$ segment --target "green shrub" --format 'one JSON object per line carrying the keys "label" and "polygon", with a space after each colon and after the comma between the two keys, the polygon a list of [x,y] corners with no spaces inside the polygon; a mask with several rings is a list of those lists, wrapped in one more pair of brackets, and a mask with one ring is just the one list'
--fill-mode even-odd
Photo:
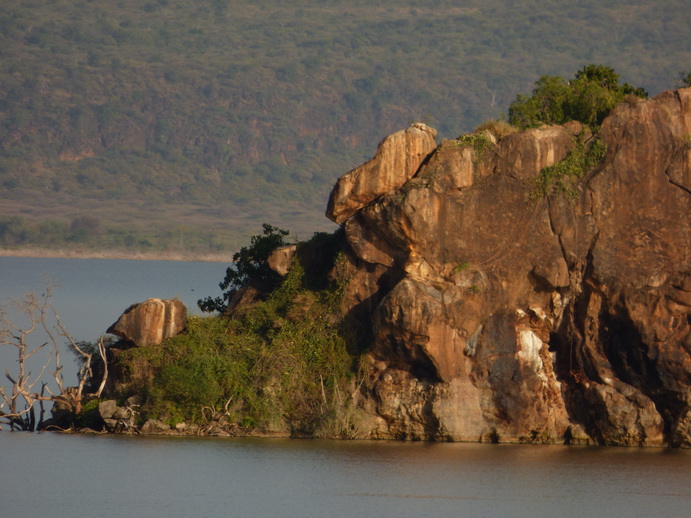
{"label": "green shrub", "polygon": [[554,193],[561,193],[572,200],[578,196],[577,183],[582,179],[586,172],[599,164],[606,154],[606,145],[596,138],[592,142],[587,144],[581,140],[577,141],[576,145],[563,160],[553,165],[543,168],[535,181],[535,186],[530,195],[531,199],[538,199],[546,197]]}
{"label": "green shrub", "polygon": [[252,236],[250,247],[243,247],[233,257],[233,265],[228,268],[224,279],[218,286],[225,291],[221,297],[209,297],[198,300],[198,305],[203,312],[224,312],[230,300],[237,290],[251,281],[261,283],[266,289],[270,289],[280,281],[280,276],[268,267],[266,261],[269,255],[277,248],[285,244],[284,239],[290,232],[263,223],[263,235]]}
{"label": "green shrub", "polygon": [[475,133],[471,134],[460,135],[455,142],[458,147],[472,147],[474,151],[475,155],[474,161],[477,163],[481,163],[485,159],[487,154],[495,145],[491,138],[484,134],[480,133]]}
{"label": "green shrub", "polygon": [[590,126],[598,126],[611,110],[629,94],[642,98],[647,98],[647,93],[641,88],[634,87],[627,83],[619,85],[619,75],[610,67],[590,64],[576,73],[575,78],[568,82],[559,76],[542,76],[536,83],[531,96],[518,95],[509,108],[509,123],[523,129],[542,125],[562,124],[570,120],[576,120]]}
{"label": "green shrub", "polygon": [[[318,434],[320,430],[335,430],[348,426],[342,410],[347,402],[340,395],[352,393],[350,383],[356,358],[349,353],[349,332],[344,327],[339,312],[342,284],[318,282],[308,276],[299,262],[295,259],[288,274],[267,297],[240,316],[233,317],[219,316],[190,318],[186,333],[166,341],[161,347],[126,351],[122,356],[124,362],[141,362],[143,357],[154,372],[138,390],[146,396],[142,411],[147,418],[165,419],[172,424],[178,420],[203,423],[202,407],[222,408],[229,400],[229,419],[240,426],[262,429],[283,421],[295,434]],[[327,242],[326,236],[319,236],[317,244]],[[331,260],[332,267],[338,256],[334,255]]]}
{"label": "green shrub", "polygon": [[103,424],[103,419],[102,419],[98,409],[101,399],[92,399],[82,406],[81,412],[75,417],[75,425],[80,428],[90,428],[94,430],[98,430],[102,428]]}

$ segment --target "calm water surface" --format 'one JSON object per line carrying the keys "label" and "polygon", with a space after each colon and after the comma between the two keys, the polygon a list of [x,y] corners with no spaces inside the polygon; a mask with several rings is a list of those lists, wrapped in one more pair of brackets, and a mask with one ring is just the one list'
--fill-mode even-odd
{"label": "calm water surface", "polygon": [[[140,517],[439,517],[691,517],[691,451],[685,450],[541,446],[239,439],[154,438],[11,433],[0,431],[0,516]],[[130,304],[151,297],[180,297],[191,310],[199,297],[218,293],[217,283],[222,279],[226,265],[218,263],[0,258],[0,301],[41,289],[46,274],[63,286],[55,290],[54,305],[77,340],[95,340]],[[0,372],[12,366],[12,360],[0,353]],[[74,367],[66,364],[66,380],[77,379]]]}
{"label": "calm water surface", "polygon": [[0,499],[4,516],[37,516],[103,517],[120,516],[165,517],[424,517],[686,517],[691,509],[691,450],[540,446],[258,439],[212,439],[73,436],[0,432],[2,457]]}
{"label": "calm water surface", "polygon": [[94,259],[65,259],[0,257],[0,304],[5,304],[11,299],[17,299],[30,292],[40,293],[45,288],[47,278],[58,284],[53,293],[54,305],[70,332],[79,340],[93,340],[98,338],[122,313],[130,305],[153,297],[162,298],[179,297],[191,311],[199,313],[195,301],[209,295],[220,296],[218,284],[223,278],[228,264],[203,262],[114,260]]}

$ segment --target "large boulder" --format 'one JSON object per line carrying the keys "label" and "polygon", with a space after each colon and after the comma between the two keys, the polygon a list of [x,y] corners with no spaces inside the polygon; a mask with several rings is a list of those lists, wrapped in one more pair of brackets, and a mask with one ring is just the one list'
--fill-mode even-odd
{"label": "large boulder", "polygon": [[279,247],[272,251],[267,258],[267,264],[269,268],[281,276],[287,275],[292,261],[295,256],[297,249],[297,244],[292,244]]}
{"label": "large boulder", "polygon": [[183,331],[186,326],[187,310],[184,304],[178,300],[166,300],[155,298],[150,298],[144,302],[134,304],[127,309],[114,324],[109,327],[107,332],[117,336],[139,347],[145,347],[158,345],[168,338],[175,336]]}
{"label": "large boulder", "polygon": [[417,172],[421,164],[436,147],[436,130],[421,123],[415,123],[408,128],[388,136],[379,144],[375,157],[366,163],[343,175],[338,181],[331,194],[326,213],[327,217],[337,223],[343,222],[357,211],[383,194],[397,190]]}
{"label": "large boulder", "polygon": [[445,142],[429,153],[426,147],[405,147],[405,133],[395,134],[396,145],[382,146],[375,159],[343,176],[334,190],[327,214],[332,220],[345,223],[345,233],[350,245],[351,285],[344,290],[351,312],[371,324],[371,400],[379,419],[373,437],[540,442],[592,442],[623,445],[691,445],[691,221],[691,88],[662,94],[651,100],[619,105],[603,123],[599,136],[609,149],[603,162],[578,182],[575,200],[561,193],[536,198],[536,180],[543,169],[564,159],[580,140],[588,142],[591,136],[578,122],[515,133],[491,144],[478,135]]}

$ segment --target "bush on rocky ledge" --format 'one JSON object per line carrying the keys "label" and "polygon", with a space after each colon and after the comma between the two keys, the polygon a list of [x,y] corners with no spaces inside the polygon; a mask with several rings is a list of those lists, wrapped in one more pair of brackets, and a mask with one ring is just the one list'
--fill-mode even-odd
{"label": "bush on rocky ledge", "polygon": [[[209,414],[220,408],[225,408],[227,421],[238,427],[251,430],[283,431],[291,435],[332,436],[342,437],[351,434],[354,425],[347,416],[351,409],[355,384],[354,368],[357,358],[349,353],[348,332],[339,313],[340,286],[338,281],[325,282],[307,274],[297,258],[293,260],[290,270],[278,287],[263,300],[232,316],[193,317],[189,319],[186,332],[168,340],[159,347],[127,349],[118,360],[127,371],[151,373],[117,396],[123,399],[136,393],[143,396],[140,420],[159,419],[173,426],[181,421],[203,425]],[[314,237],[324,242],[324,236]]]}

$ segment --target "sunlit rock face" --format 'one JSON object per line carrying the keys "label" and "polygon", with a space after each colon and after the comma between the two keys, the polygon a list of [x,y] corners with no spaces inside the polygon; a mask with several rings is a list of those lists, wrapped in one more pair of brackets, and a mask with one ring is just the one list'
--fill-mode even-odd
{"label": "sunlit rock face", "polygon": [[393,134],[387,137],[380,143],[375,158],[345,174],[340,178],[331,195],[326,214],[332,220],[340,224],[358,210],[371,202],[382,194],[398,189],[417,172],[421,164],[435,148],[436,130],[418,122],[405,130]]}
{"label": "sunlit rock face", "polygon": [[184,330],[186,325],[187,310],[184,304],[178,300],[167,300],[152,298],[140,303],[134,304],[127,309],[121,316],[107,331],[138,347],[145,347],[159,345],[166,339],[175,336]]}
{"label": "sunlit rock face", "polygon": [[664,93],[649,101],[619,105],[604,122],[599,135],[608,148],[603,162],[579,181],[575,195],[535,196],[535,180],[543,169],[564,159],[586,132],[577,122],[515,133],[483,148],[457,140],[433,146],[435,132],[428,128],[411,128],[385,139],[373,160],[343,176],[333,191],[327,215],[345,226],[352,276],[345,295],[346,304],[366,322],[371,335],[371,376],[368,395],[379,424],[369,435],[380,437],[539,442],[567,442],[633,445],[691,445],[691,341],[689,309],[691,302],[690,244],[691,183],[691,88]]}

